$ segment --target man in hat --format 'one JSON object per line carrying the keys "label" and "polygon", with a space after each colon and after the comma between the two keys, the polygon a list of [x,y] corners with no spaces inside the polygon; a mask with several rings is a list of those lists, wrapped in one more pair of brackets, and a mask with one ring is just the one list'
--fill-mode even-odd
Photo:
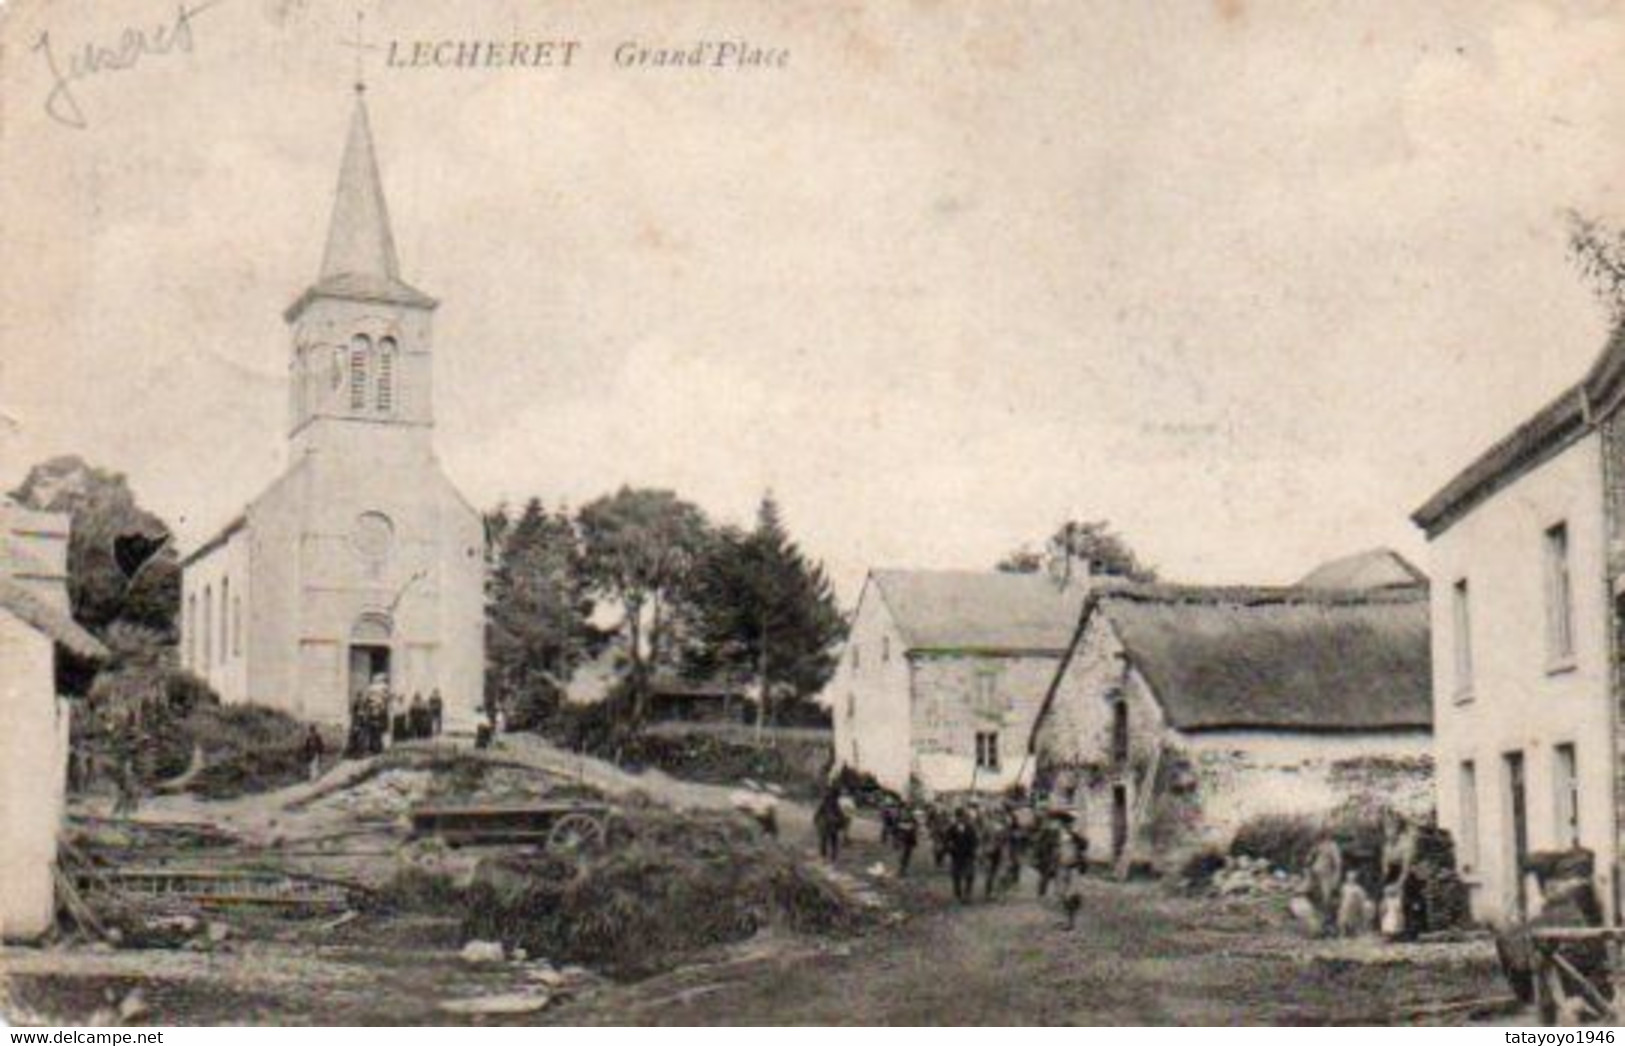
{"label": "man in hat", "polygon": [[978,831],[967,808],[961,805],[955,811],[952,821],[946,829],[944,842],[949,862],[955,898],[964,903],[970,903],[974,898],[976,863],[979,841]]}
{"label": "man in hat", "polygon": [[897,810],[892,830],[893,839],[897,846],[899,855],[898,872],[899,877],[907,877],[912,856],[919,840],[919,823],[914,806],[905,802]]}

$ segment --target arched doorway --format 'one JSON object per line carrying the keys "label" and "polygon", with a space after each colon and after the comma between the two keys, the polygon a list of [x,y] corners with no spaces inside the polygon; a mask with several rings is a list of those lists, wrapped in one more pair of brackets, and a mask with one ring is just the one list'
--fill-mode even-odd
{"label": "arched doorway", "polygon": [[380,676],[393,688],[391,645],[393,627],[390,615],[382,611],[366,611],[359,616],[351,629],[349,653],[349,693],[351,697],[365,690],[374,679]]}

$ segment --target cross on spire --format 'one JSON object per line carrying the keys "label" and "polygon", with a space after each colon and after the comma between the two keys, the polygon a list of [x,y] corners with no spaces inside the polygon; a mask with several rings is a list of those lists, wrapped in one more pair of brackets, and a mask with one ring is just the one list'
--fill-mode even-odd
{"label": "cross on spire", "polygon": [[355,55],[355,90],[360,93],[365,91],[364,72],[364,62],[365,52],[381,50],[378,45],[366,43],[364,33],[364,12],[357,8],[355,34],[353,38],[340,39],[340,44],[353,50]]}

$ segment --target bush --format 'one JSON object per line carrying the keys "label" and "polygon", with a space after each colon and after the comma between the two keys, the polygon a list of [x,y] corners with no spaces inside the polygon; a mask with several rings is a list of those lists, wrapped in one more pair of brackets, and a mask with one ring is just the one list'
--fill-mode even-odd
{"label": "bush", "polygon": [[1266,814],[1249,819],[1239,827],[1230,845],[1230,856],[1266,860],[1272,867],[1294,872],[1301,871],[1306,865],[1310,854],[1323,833],[1324,827],[1320,819],[1304,815]]}
{"label": "bush", "polygon": [[677,813],[651,806],[626,810],[632,839],[579,866],[551,854],[511,854],[482,860],[469,891],[463,932],[470,938],[494,940],[557,960],[586,963],[625,977],[643,976],[664,970],[699,950],[742,940],[773,924],[798,932],[837,933],[856,930],[870,918],[867,909],[803,856],[766,838],[743,817],[720,813]]}
{"label": "bush", "polygon": [[[180,722],[176,738],[188,755],[195,744],[203,749],[205,768],[191,781],[190,790],[207,798],[227,798],[282,788],[305,779],[308,770],[303,749],[307,725],[280,711],[257,705],[201,706]],[[337,737],[327,737],[330,751],[337,743]]]}
{"label": "bush", "polygon": [[1259,815],[1243,823],[1238,829],[1228,850],[1232,855],[1266,859],[1272,866],[1296,874],[1306,868],[1312,850],[1322,837],[1329,835],[1336,841],[1343,855],[1345,868],[1355,874],[1369,890],[1373,887],[1382,848],[1382,819],[1387,808],[1379,803],[1352,800],[1321,816],[1273,814]]}

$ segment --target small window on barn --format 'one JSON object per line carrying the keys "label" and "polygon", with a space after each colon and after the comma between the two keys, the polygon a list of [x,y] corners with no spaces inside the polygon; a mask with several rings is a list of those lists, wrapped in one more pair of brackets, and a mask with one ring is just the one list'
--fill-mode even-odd
{"label": "small window on barn", "polygon": [[845,717],[849,720],[855,718],[855,706],[856,704],[855,693],[849,692],[847,696]]}
{"label": "small window on barn", "polygon": [[1572,614],[1572,589],[1569,561],[1569,537],[1566,524],[1560,523],[1545,531],[1545,559],[1548,653],[1552,667],[1559,668],[1573,664],[1574,644]]}
{"label": "small window on barn", "polygon": [[1111,759],[1116,766],[1126,764],[1129,758],[1129,723],[1128,706],[1126,700],[1119,696],[1112,703]]}
{"label": "small window on barn", "polygon": [[1458,805],[1460,821],[1459,828],[1459,850],[1458,859],[1463,873],[1471,874],[1476,870],[1479,858],[1478,801],[1475,763],[1471,759],[1460,763]]}
{"label": "small window on barn", "polygon": [[240,657],[242,653],[242,629],[241,596],[237,595],[233,597],[232,614],[232,653],[234,657]]}
{"label": "small window on barn", "polygon": [[851,665],[854,670],[860,669],[860,648],[855,642],[851,649]]}
{"label": "small window on barn", "polygon": [[1459,702],[1470,699],[1473,687],[1473,657],[1471,633],[1470,595],[1468,579],[1462,578],[1454,583],[1452,595],[1452,624],[1455,679],[1454,684],[1454,697]]}
{"label": "small window on barn", "polygon": [[890,645],[888,636],[882,636],[881,659],[883,663],[889,662],[890,654]]}
{"label": "small window on barn", "polygon": [[226,662],[230,653],[231,635],[229,609],[231,598],[231,589],[229,577],[222,579],[220,598],[220,625],[219,629],[220,641],[220,659],[222,663]]}
{"label": "small window on barn", "polygon": [[975,760],[977,769],[992,772],[1000,771],[999,738],[998,732],[978,732],[975,736]]}

